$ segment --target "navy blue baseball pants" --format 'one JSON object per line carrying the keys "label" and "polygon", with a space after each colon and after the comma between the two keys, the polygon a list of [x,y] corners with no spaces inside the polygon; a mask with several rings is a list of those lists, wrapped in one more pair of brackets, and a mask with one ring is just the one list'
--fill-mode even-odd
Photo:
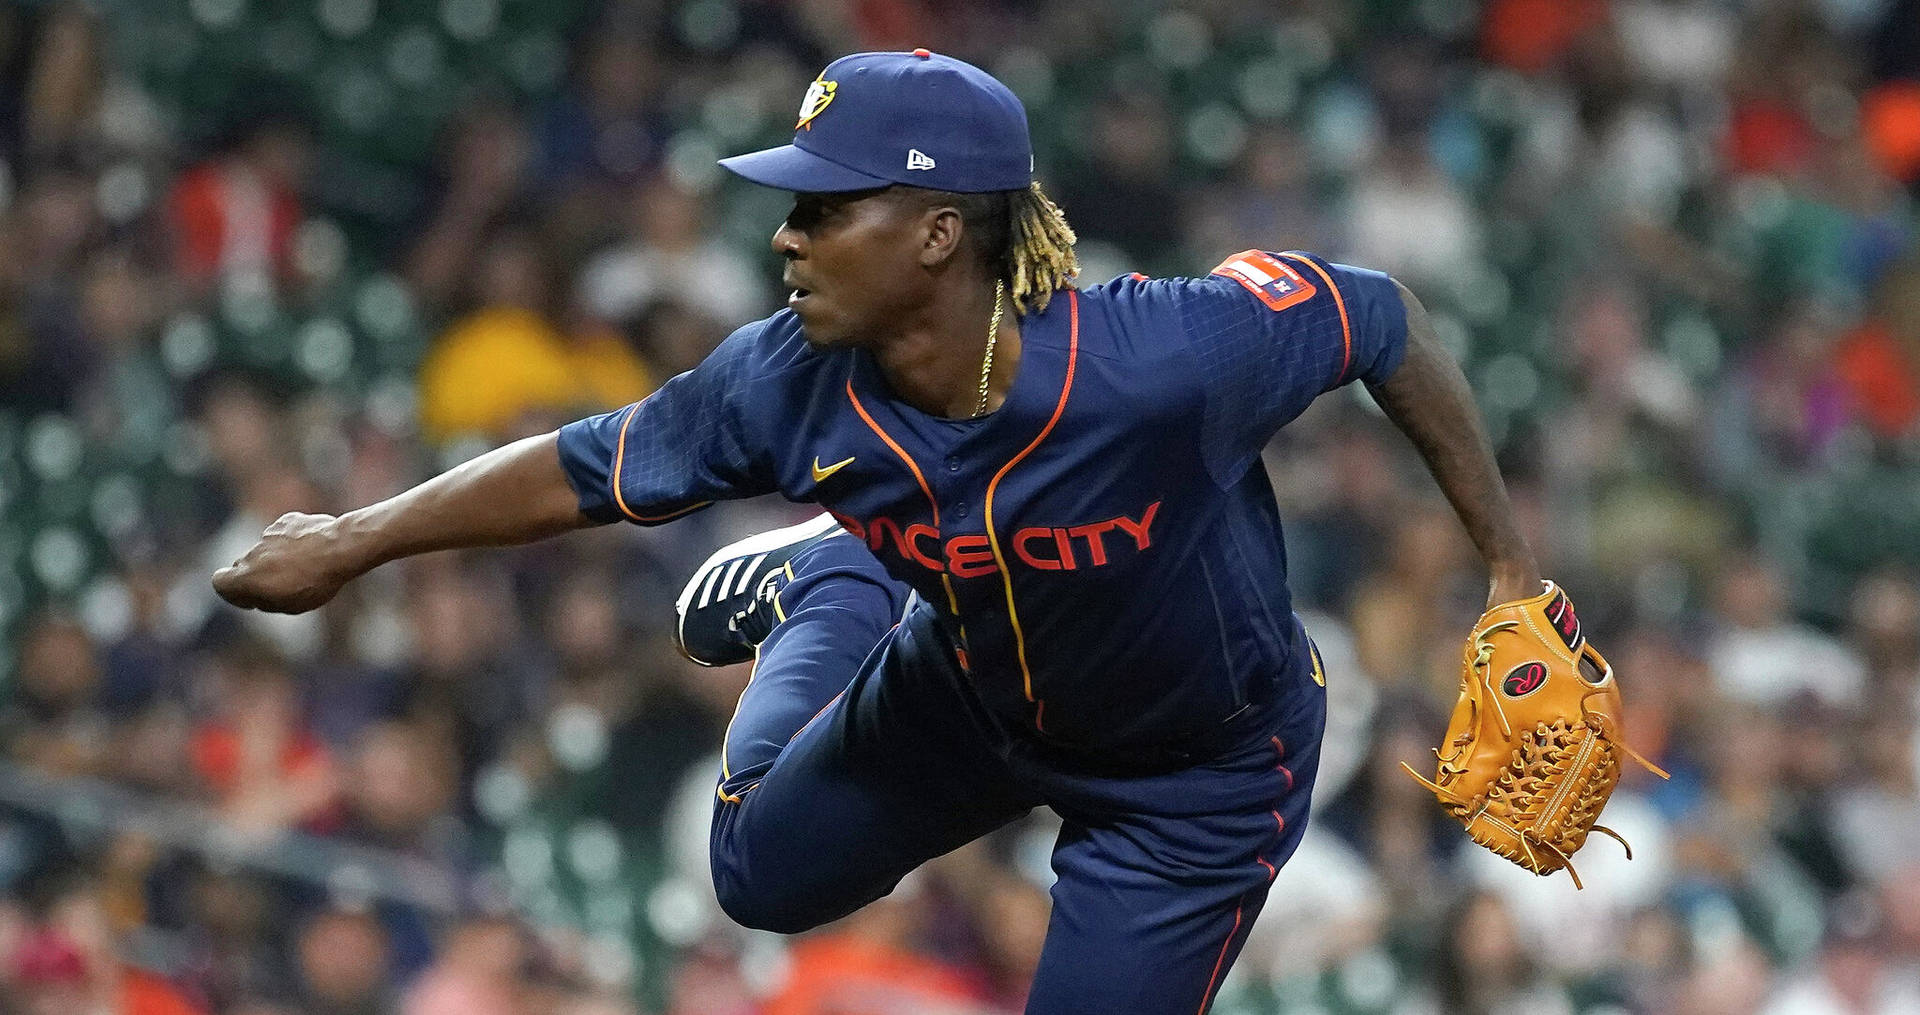
{"label": "navy blue baseball pants", "polygon": [[1045,804],[1065,819],[1053,856],[1052,917],[1026,1010],[1031,1013],[1196,1013],[1205,1011],[1258,914],[1276,870],[1294,852],[1305,826],[1326,711],[1323,693],[1292,699],[1292,713],[1267,716],[1214,760],[1173,771],[1126,775],[1084,768],[1029,738],[1007,735],[983,712],[928,606],[908,597],[856,540],[836,536],[802,552],[779,599],[787,618],[767,639],[727,734],[711,837],[711,861],[718,897],[731,918],[749,927],[794,933],[837,919],[888,893],[909,871]]}

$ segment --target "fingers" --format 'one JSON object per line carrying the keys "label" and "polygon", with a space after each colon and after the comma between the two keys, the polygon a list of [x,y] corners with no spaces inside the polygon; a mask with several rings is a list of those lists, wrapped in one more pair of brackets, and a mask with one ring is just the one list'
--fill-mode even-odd
{"label": "fingers", "polygon": [[329,516],[293,512],[281,515],[264,529],[259,540],[230,565],[218,569],[210,578],[215,592],[226,602],[238,608],[290,614],[304,613],[329,601],[336,586],[331,584],[316,554],[324,551],[305,538],[329,520]]}
{"label": "fingers", "polygon": [[239,562],[215,571],[212,577],[212,585],[216,594],[229,604],[242,609],[258,609],[262,606],[259,598],[246,590],[243,581],[244,575]]}
{"label": "fingers", "polygon": [[259,556],[263,545],[277,535],[276,531],[284,528],[293,515],[283,515],[264,530],[261,539],[232,563],[217,570],[210,579],[216,593],[231,605],[245,609],[266,609],[263,599],[247,586],[259,581],[249,562]]}
{"label": "fingers", "polygon": [[319,607],[333,597],[331,591],[305,587],[294,591],[262,589],[260,577],[242,561],[220,569],[212,575],[212,584],[215,591],[225,602],[237,608],[282,614],[300,614]]}

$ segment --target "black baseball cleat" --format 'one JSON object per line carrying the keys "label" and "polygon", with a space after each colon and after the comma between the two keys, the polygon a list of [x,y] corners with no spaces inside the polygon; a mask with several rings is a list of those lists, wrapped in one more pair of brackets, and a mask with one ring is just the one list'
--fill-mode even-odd
{"label": "black baseball cleat", "polygon": [[823,515],[803,523],[757,534],[720,548],[697,569],[676,601],[675,645],[691,661],[704,666],[716,667],[749,661],[778,621],[774,599],[790,577],[785,568],[795,555],[820,540],[843,531],[831,515]]}

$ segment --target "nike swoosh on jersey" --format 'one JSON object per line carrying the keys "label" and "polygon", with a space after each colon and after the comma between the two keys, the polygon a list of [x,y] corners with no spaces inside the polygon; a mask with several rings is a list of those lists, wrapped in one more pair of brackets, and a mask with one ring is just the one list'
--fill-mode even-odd
{"label": "nike swoosh on jersey", "polygon": [[841,469],[855,461],[855,456],[851,456],[843,460],[823,468],[818,457],[814,459],[811,469],[812,477],[815,483],[823,482]]}

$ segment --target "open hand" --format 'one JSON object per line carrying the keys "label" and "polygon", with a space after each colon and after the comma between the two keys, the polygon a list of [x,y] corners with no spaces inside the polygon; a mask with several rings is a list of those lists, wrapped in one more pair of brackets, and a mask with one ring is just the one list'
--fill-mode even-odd
{"label": "open hand", "polygon": [[343,585],[365,569],[351,562],[335,516],[297,513],[286,513],[267,527],[258,542],[232,564],[213,573],[212,586],[223,599],[234,606],[276,613],[298,614],[312,610],[330,601]]}

